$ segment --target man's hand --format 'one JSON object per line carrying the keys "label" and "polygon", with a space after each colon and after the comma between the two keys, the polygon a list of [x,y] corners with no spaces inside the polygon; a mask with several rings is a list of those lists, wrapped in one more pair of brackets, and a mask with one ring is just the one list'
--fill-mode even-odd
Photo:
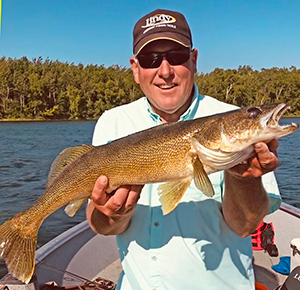
{"label": "man's hand", "polygon": [[100,176],[97,180],[93,189],[91,197],[92,200],[95,205],[95,208],[102,212],[106,215],[109,216],[126,214],[128,211],[132,211],[135,208],[140,196],[141,191],[143,187],[142,185],[138,185],[122,186],[110,193],[106,192],[108,184],[108,180],[106,176]]}
{"label": "man's hand", "polygon": [[251,176],[255,177],[259,177],[266,173],[273,171],[277,168],[279,163],[276,150],[278,147],[278,142],[275,138],[267,144],[263,142],[259,142],[253,145],[255,150],[256,154],[255,156],[247,160],[241,164],[239,164],[229,170],[230,172],[240,176],[247,177]]}
{"label": "man's hand", "polygon": [[225,192],[222,206],[224,218],[231,229],[238,235],[242,237],[245,237],[251,234],[256,228],[268,211],[269,207],[269,199],[261,180],[261,176],[266,173],[273,171],[278,167],[278,160],[276,150],[278,147],[278,140],[273,140],[267,143],[259,142],[253,145],[256,154],[251,158],[232,168],[225,171]]}
{"label": "man's hand", "polygon": [[138,185],[122,186],[112,192],[107,193],[108,179],[106,176],[100,176],[97,180],[91,195],[91,200],[87,207],[86,214],[91,227],[94,231],[101,234],[110,235],[120,234],[125,231],[128,227],[140,196],[143,185]]}

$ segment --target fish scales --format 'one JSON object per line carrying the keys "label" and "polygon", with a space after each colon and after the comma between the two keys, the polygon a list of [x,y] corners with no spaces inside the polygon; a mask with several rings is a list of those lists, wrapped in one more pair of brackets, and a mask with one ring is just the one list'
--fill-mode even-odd
{"label": "fish scales", "polygon": [[[103,173],[109,177],[110,187],[115,188],[122,184],[140,184],[158,182],[171,178],[173,179],[182,176],[186,166],[191,162],[191,157],[189,153],[191,146],[190,138],[187,138],[189,132],[185,132],[177,127],[177,133],[175,136],[171,125],[164,125],[164,126],[152,128],[156,130],[147,131],[121,139],[104,147],[109,149],[110,156],[107,163],[102,165],[104,169]],[[88,154],[93,154],[98,155],[95,149]]]}

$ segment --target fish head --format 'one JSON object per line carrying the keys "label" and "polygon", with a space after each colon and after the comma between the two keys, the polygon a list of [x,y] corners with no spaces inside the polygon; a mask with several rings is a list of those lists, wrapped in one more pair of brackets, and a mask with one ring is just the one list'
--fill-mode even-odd
{"label": "fish head", "polygon": [[291,107],[286,103],[275,103],[273,104],[268,104],[257,106],[248,107],[238,110],[225,113],[221,116],[220,125],[220,137],[219,149],[226,152],[234,152],[243,150],[252,144],[262,141],[267,142],[273,139],[276,139],[292,133],[300,127],[297,123],[293,123],[285,125],[280,125],[279,123],[283,114]]}

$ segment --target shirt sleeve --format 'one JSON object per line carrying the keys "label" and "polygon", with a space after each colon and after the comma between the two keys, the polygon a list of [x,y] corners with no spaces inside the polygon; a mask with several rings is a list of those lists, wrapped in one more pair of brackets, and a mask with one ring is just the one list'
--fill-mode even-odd
{"label": "shirt sleeve", "polygon": [[280,207],[282,199],[281,198],[280,192],[278,186],[275,176],[274,172],[270,172],[268,173],[263,175],[262,177],[262,181],[265,189],[269,197],[270,207],[269,205],[269,210],[268,214],[269,214],[275,211]]}
{"label": "shirt sleeve", "polygon": [[[97,122],[95,126],[92,141],[92,145],[97,146],[99,146],[105,144],[114,139],[112,135],[113,132],[111,123],[112,121],[108,113],[107,115],[107,111],[105,111],[100,117]],[[109,126],[106,124],[110,124]]]}

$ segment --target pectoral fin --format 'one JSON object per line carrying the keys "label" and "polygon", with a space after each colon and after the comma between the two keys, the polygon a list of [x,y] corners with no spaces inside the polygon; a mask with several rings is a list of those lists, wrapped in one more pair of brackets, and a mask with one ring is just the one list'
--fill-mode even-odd
{"label": "pectoral fin", "polygon": [[84,199],[80,199],[72,202],[68,204],[65,208],[65,212],[68,216],[73,217],[82,205],[87,199],[88,198],[82,198]]}
{"label": "pectoral fin", "polygon": [[163,184],[159,185],[158,190],[159,190],[160,198],[162,205],[163,214],[165,215],[169,213],[177,206],[188,187],[192,180],[191,178],[187,178],[183,179],[177,180],[167,182]]}
{"label": "pectoral fin", "polygon": [[199,190],[200,190],[206,195],[209,197],[215,196],[214,195],[214,189],[209,178],[208,177],[199,158],[197,157],[193,165],[194,169],[194,180],[195,184]]}

